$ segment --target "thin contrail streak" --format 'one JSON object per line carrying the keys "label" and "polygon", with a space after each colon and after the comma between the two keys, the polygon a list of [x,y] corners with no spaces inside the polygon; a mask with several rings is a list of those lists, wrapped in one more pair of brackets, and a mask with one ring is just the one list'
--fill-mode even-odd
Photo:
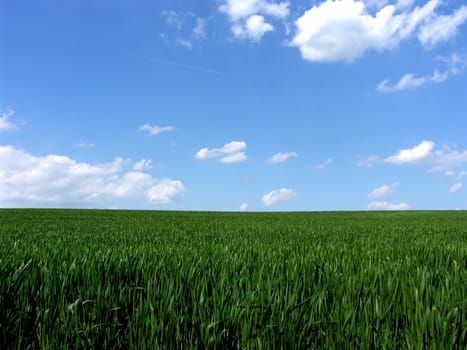
{"label": "thin contrail streak", "polygon": [[223,72],[201,67],[189,65],[175,62],[162,60],[155,58],[147,56],[133,54],[125,52],[117,51],[110,51],[113,53],[125,56],[130,57],[141,59],[158,63],[175,66],[187,69],[199,71],[212,74],[223,74]]}

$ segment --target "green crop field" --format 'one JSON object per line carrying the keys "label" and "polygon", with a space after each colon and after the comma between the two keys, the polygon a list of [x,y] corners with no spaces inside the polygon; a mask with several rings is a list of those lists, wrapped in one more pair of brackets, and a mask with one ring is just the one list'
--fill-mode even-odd
{"label": "green crop field", "polygon": [[434,349],[467,348],[467,212],[351,212],[317,213],[231,213],[77,210],[7,210],[0,210],[0,349],[322,349]]}

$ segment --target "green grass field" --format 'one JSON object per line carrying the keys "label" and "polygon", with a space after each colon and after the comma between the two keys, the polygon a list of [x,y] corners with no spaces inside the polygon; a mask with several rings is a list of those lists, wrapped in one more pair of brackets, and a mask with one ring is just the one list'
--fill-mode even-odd
{"label": "green grass field", "polygon": [[0,210],[0,349],[290,349],[420,349],[467,348],[467,212],[346,212],[324,213],[231,213],[67,210],[16,210]]}

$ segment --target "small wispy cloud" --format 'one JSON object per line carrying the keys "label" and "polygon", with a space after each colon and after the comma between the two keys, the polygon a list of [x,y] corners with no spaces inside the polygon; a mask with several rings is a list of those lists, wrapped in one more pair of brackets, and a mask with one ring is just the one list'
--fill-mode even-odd
{"label": "small wispy cloud", "polygon": [[449,76],[449,72],[442,72],[435,70],[432,75],[428,76],[417,76],[414,74],[410,73],[403,75],[397,83],[392,85],[389,80],[385,80],[381,81],[377,87],[377,91],[384,93],[391,93],[404,90],[415,88],[430,82],[435,83],[439,83],[447,80]]}
{"label": "small wispy cloud", "polygon": [[6,111],[1,113],[0,116],[0,133],[2,132],[11,131],[17,128],[17,126],[11,121],[11,117],[16,113],[11,108],[7,108]]}
{"label": "small wispy cloud", "polygon": [[462,189],[463,188],[463,184],[460,182],[455,183],[449,190],[449,193],[455,193]]}
{"label": "small wispy cloud", "polygon": [[81,141],[73,145],[76,148],[94,148],[96,143],[90,142]]}
{"label": "small wispy cloud", "polygon": [[447,57],[439,57],[438,60],[445,62],[449,67],[442,71],[436,68],[431,75],[426,75],[418,76],[412,73],[409,73],[402,76],[397,83],[391,84],[388,79],[381,81],[377,87],[377,90],[382,93],[392,93],[404,90],[411,89],[430,83],[440,83],[445,81],[449,78],[458,75],[462,73],[467,65],[467,57],[455,53]]}
{"label": "small wispy cloud", "polygon": [[247,156],[245,152],[239,152],[235,153],[229,154],[219,160],[219,162],[227,164],[231,163],[235,163],[239,162],[244,161],[247,159]]}
{"label": "small wispy cloud", "polygon": [[245,212],[243,211],[247,211],[249,207],[248,203],[245,202],[241,204],[240,207],[240,211]]}
{"label": "small wispy cloud", "polygon": [[313,166],[315,168],[313,169],[321,170],[325,168],[330,164],[334,161],[333,160],[332,158],[329,158],[322,163],[317,164]]}
{"label": "small wispy cloud", "polygon": [[182,22],[182,17],[180,14],[173,10],[166,10],[162,11],[161,16],[165,21],[167,25],[175,27],[181,30],[183,21]]}
{"label": "small wispy cloud", "polygon": [[388,185],[383,185],[373,190],[368,194],[368,198],[371,199],[375,199],[379,198],[384,197],[394,192],[399,185],[399,184],[400,183],[396,182],[395,183]]}
{"label": "small wispy cloud", "polygon": [[199,160],[217,159],[220,163],[234,163],[243,161],[247,159],[247,156],[245,152],[247,146],[246,142],[242,141],[232,141],[219,148],[214,148],[210,149],[206,147],[201,149],[195,154],[195,158]]}
{"label": "small wispy cloud", "polygon": [[174,42],[178,45],[190,50],[195,43],[206,39],[207,35],[206,30],[206,20],[198,16],[192,12],[186,11],[179,12],[172,10],[166,10],[161,13],[161,16],[164,20],[170,31],[163,33],[158,33],[164,41],[169,42],[175,37]]}
{"label": "small wispy cloud", "polygon": [[193,45],[192,41],[180,38],[177,38],[176,42],[181,46],[185,47],[187,49],[191,49]]}
{"label": "small wispy cloud", "polygon": [[140,126],[140,130],[145,131],[146,131],[150,134],[148,135],[157,135],[161,133],[174,131],[176,129],[172,126],[160,126],[156,125],[152,126],[148,124],[143,124],[145,125]]}
{"label": "small wispy cloud", "polygon": [[197,40],[202,40],[206,39],[206,33],[205,29],[206,25],[206,21],[203,19],[199,17],[196,18],[196,23],[192,30],[192,31],[194,38],[199,39]]}
{"label": "small wispy cloud", "polygon": [[431,18],[428,22],[428,24],[422,27],[418,35],[418,38],[423,45],[428,48],[433,48],[436,44],[450,40],[458,34],[458,29],[467,19],[467,6],[464,5],[449,15],[439,15]]}
{"label": "small wispy cloud", "polygon": [[275,164],[287,161],[289,159],[294,157],[298,157],[298,153],[294,152],[280,152],[275,154],[268,159],[267,158],[267,162],[271,164]]}
{"label": "small wispy cloud", "polygon": [[148,159],[141,159],[141,160],[135,163],[133,167],[134,170],[136,171],[140,171],[153,168],[152,167],[152,160]]}

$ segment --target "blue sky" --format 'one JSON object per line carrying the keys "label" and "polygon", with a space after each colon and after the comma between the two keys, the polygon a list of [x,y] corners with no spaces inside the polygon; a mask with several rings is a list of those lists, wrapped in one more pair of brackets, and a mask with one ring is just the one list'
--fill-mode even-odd
{"label": "blue sky", "polygon": [[0,207],[53,207],[218,210],[254,210],[467,209],[467,72],[467,6],[461,1],[370,0],[310,1],[233,0],[211,1],[23,1],[0,1]]}

